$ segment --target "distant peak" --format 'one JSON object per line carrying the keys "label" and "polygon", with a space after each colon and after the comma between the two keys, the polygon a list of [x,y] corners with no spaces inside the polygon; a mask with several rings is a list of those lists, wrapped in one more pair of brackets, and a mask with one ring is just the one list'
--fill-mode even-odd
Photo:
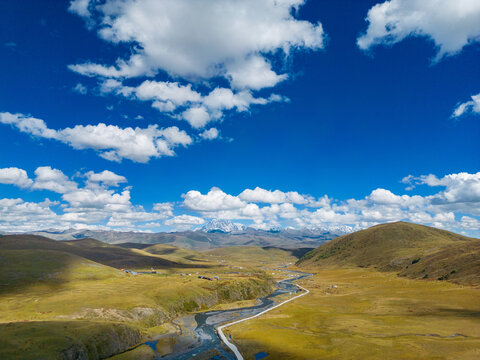
{"label": "distant peak", "polygon": [[212,219],[203,225],[200,229],[201,231],[208,232],[219,232],[228,233],[238,231],[242,231],[246,229],[246,226],[242,224],[236,223],[231,222],[233,221],[218,219]]}

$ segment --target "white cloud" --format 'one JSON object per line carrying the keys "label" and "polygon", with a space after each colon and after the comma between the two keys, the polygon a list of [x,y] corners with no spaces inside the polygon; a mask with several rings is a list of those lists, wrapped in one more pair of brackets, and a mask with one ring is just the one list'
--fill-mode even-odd
{"label": "white cloud", "polygon": [[56,131],[48,128],[43,120],[31,117],[31,116],[20,114],[14,114],[6,112],[2,112],[0,115],[0,123],[8,124],[19,129],[20,131],[31,135],[49,139],[55,139],[57,135]]}
{"label": "white cloud", "polygon": [[[151,125],[147,128],[121,128],[115,125],[108,125],[101,123],[97,125],[78,125],[73,128],[67,128],[58,131],[59,137],[61,141],[71,145],[74,149],[93,149],[99,151],[101,157],[113,161],[120,161],[124,158],[134,161],[144,163],[148,162],[152,157],[171,156],[175,155],[173,148],[179,145],[188,146],[192,141],[190,137],[184,132],[175,127],[164,129],[158,129],[158,125]],[[175,142],[169,142],[166,138],[166,133],[170,139],[175,139]]]}
{"label": "white cloud", "polygon": [[142,83],[134,90],[139,100],[156,100],[162,102],[172,102],[176,107],[184,105],[190,102],[197,102],[201,100],[201,95],[192,89],[191,84],[184,86],[181,85],[177,82],[160,82],[147,80]]}
{"label": "white cloud", "polygon": [[220,189],[213,187],[207,194],[203,195],[198,191],[192,190],[181,196],[184,198],[183,204],[189,209],[199,211],[209,211],[230,210],[243,208],[246,204],[245,202],[234,196],[229,195],[225,193]]}
{"label": "white cloud", "polygon": [[469,113],[480,114],[480,94],[479,94],[472,96],[470,101],[467,101],[458,105],[455,109],[452,115],[452,117],[457,118],[467,113]]}
{"label": "white cloud", "polygon": [[71,12],[76,14],[82,17],[88,17],[90,16],[90,12],[88,8],[89,6],[90,0],[72,0],[70,3],[68,10]]}
{"label": "white cloud", "polygon": [[229,76],[231,83],[234,88],[258,90],[267,87],[272,87],[284,80],[289,76],[286,74],[279,75],[272,71],[271,64],[262,56],[254,55],[256,56],[250,56],[239,62],[232,63],[229,67]]}
{"label": "white cloud", "polygon": [[153,206],[153,210],[160,213],[164,214],[165,217],[169,217],[173,216],[173,204],[171,203],[155,203]]}
{"label": "white cloud", "polygon": [[[334,201],[326,195],[318,200],[308,195],[301,195],[297,192],[284,192],[277,190],[271,191],[259,188],[245,190],[237,196],[227,194],[217,188],[213,188],[209,193],[203,195],[197,191],[189,192],[184,197],[184,207],[197,211],[205,217],[211,218],[251,220],[256,228],[266,229],[268,224],[279,224],[300,227],[340,228],[346,226],[352,229],[359,229],[380,223],[403,220],[435,226],[458,231],[467,230],[480,232],[480,227],[475,228],[480,214],[480,174],[457,173],[438,178],[434,175],[410,176],[404,178],[404,182],[414,187],[419,185],[440,186],[445,188],[432,195],[425,196],[415,195],[398,195],[386,189],[378,188],[363,199],[351,199],[344,201]],[[225,199],[227,199],[232,206],[225,206]],[[310,207],[319,207],[312,211]],[[461,216],[468,216],[463,221]]]}
{"label": "white cloud", "polygon": [[206,140],[213,140],[219,137],[219,131],[215,128],[211,128],[207,130],[206,130],[199,134],[200,137]]}
{"label": "white cloud", "polygon": [[249,90],[242,90],[234,93],[231,89],[218,87],[214,89],[206,95],[201,95],[200,93],[193,90],[191,84],[184,86],[178,83],[146,80],[136,87],[126,86],[120,81],[113,79],[106,79],[101,82],[99,91],[103,94],[114,94],[119,95],[131,100],[152,101],[152,107],[163,113],[167,113],[169,116],[187,121],[193,127],[197,129],[202,128],[210,122],[220,120],[223,116],[225,111],[230,110],[235,110],[238,112],[243,112],[248,111],[251,105],[264,105],[274,102],[281,102],[288,101],[288,98],[275,94],[270,95],[268,99],[253,96]]}
{"label": "white cloud", "polygon": [[290,202],[296,204],[304,204],[308,201],[301,195],[296,192],[288,192],[286,193],[279,190],[271,191],[257,187],[253,190],[249,189],[244,190],[238,197],[243,200],[248,202],[265,203],[275,204],[279,203]]}
{"label": "white cloud", "polygon": [[69,203],[72,208],[80,209],[91,208],[102,209],[107,208],[111,210],[120,210],[130,206],[130,190],[125,190],[120,193],[116,193],[112,190],[83,188],[63,194],[62,198]]}
{"label": "white cloud", "polygon": [[32,202],[26,202],[21,199],[12,199],[4,198],[0,200],[0,231],[32,231],[55,227],[64,227],[65,223],[61,221],[61,217],[59,216],[50,208],[51,204],[47,202],[36,203]]}
{"label": "white cloud", "polygon": [[382,189],[380,188],[375,190],[369,195],[368,199],[372,201],[373,203],[381,205],[387,205],[410,206],[418,206],[424,204],[425,202],[424,198],[420,196],[413,196],[403,195],[401,196],[393,194],[390,190]]}
{"label": "white cloud", "polygon": [[48,166],[43,167],[38,167],[35,171],[36,178],[34,183],[31,189],[43,190],[47,190],[62,194],[72,191],[77,190],[77,184],[69,179],[63,172],[57,169],[53,169]]}
{"label": "white cloud", "polygon": [[99,173],[94,173],[92,170],[84,174],[87,178],[89,182],[97,183],[101,183],[106,186],[112,186],[117,187],[120,183],[124,183],[128,180],[123,176],[118,175],[108,170],[105,170]]}
{"label": "white cloud", "polygon": [[0,122],[14,126],[22,132],[39,137],[58,140],[69,145],[75,149],[95,149],[103,159],[120,162],[123,158],[137,162],[146,163],[152,158],[175,155],[174,148],[180,146],[189,146],[193,140],[186,132],[175,127],[159,129],[157,125],[151,125],[146,128],[121,128],[115,125],[108,125],[101,123],[94,125],[78,125],[74,127],[57,130],[49,129],[43,120],[27,116],[22,114],[0,113]]}
{"label": "white cloud", "polygon": [[374,6],[369,10],[366,19],[369,23],[367,31],[357,39],[357,44],[362,50],[366,50],[376,45],[384,44],[388,45],[397,43],[409,36],[416,36],[427,37],[433,41],[438,50],[435,60],[439,60],[443,57],[456,54],[469,44],[480,41],[480,2],[473,0],[390,0]]}
{"label": "white cloud", "polygon": [[83,84],[79,83],[77,83],[73,89],[73,91],[83,95],[87,94],[88,90]]}
{"label": "white cloud", "polygon": [[9,167],[11,168],[6,168],[0,169],[0,183],[5,184],[12,184],[17,186],[21,188],[28,188],[32,186],[33,182],[28,176],[25,170],[14,167]]}
{"label": "white cloud", "polygon": [[359,199],[333,200],[326,195],[318,199],[308,195],[302,195],[295,191],[266,190],[259,187],[242,191],[239,195],[228,194],[218,188],[212,188],[205,194],[192,189],[182,196],[183,202],[177,208],[174,203],[154,203],[151,212],[132,202],[131,187],[118,188],[128,180],[108,170],[96,173],[91,171],[75,174],[75,178],[86,179],[83,187],[59,170],[44,166],[36,169],[34,180],[29,178],[24,170],[16,168],[0,169],[0,182],[31,190],[48,190],[58,193],[59,201],[46,200],[38,203],[28,202],[21,199],[0,199],[0,230],[25,231],[42,229],[50,227],[63,228],[90,226],[119,229],[133,231],[140,229],[168,226],[178,230],[184,230],[203,223],[206,218],[241,220],[258,229],[287,226],[341,230],[361,229],[379,223],[404,220],[467,233],[476,236],[480,236],[480,173],[457,173],[438,177],[434,175],[408,176],[402,180],[410,187],[427,186],[438,189],[431,195],[401,195],[384,188],[375,189],[368,195]]}
{"label": "white cloud", "polygon": [[[369,10],[366,20],[369,24],[366,32],[357,39],[357,44],[361,50],[367,50],[377,45],[392,45],[401,41],[410,36],[429,38],[436,45],[437,53],[434,60],[438,61],[445,57],[457,54],[466,46],[480,42],[480,2],[475,0],[390,0],[374,6]],[[480,114],[480,93],[471,97],[471,100],[458,104],[451,117],[456,118],[470,112]]]}
{"label": "white cloud", "polygon": [[168,226],[185,225],[191,226],[196,225],[200,225],[204,223],[206,221],[202,218],[188,215],[183,214],[185,215],[179,215],[165,221],[164,223]]}
{"label": "white cloud", "polygon": [[193,107],[186,110],[182,113],[182,118],[186,120],[191,126],[197,129],[202,128],[208,123],[212,120],[210,115],[205,107],[201,106]]}
{"label": "white cloud", "polygon": [[412,186],[423,185],[427,185],[433,187],[442,186],[446,189],[432,196],[432,200],[436,203],[447,203],[451,204],[456,203],[480,203],[480,172],[472,174],[464,172],[461,173],[445,175],[444,177],[440,178],[432,174],[417,177],[411,176],[407,177],[409,183],[414,185]]}
{"label": "white cloud", "polygon": [[[72,0],[69,10],[83,18],[91,30],[95,30],[100,38],[112,44],[127,44],[133,53],[127,58],[118,58],[114,64],[99,64],[92,61],[68,66],[71,70],[85,76],[100,78],[100,94],[113,94],[137,101],[151,101],[151,106],[173,119],[185,120],[195,129],[201,129],[211,122],[222,120],[227,111],[245,112],[253,105],[264,105],[274,102],[289,101],[286,97],[274,94],[264,97],[256,97],[251,92],[273,87],[288,78],[288,57],[297,52],[323,49],[324,45],[324,32],[321,24],[298,19],[299,9],[307,0],[202,0],[194,2],[187,0],[107,0],[100,3],[94,0]],[[107,159],[118,160],[118,153],[106,151],[101,154]],[[171,81],[152,80],[160,73],[166,73]],[[151,77],[139,84],[133,78]],[[218,80],[224,83],[224,87],[214,87]],[[128,85],[123,84],[128,79]]]}
{"label": "white cloud", "polygon": [[[174,77],[209,79],[213,77],[222,76],[231,80],[233,84],[256,89],[273,85],[284,78],[270,69],[267,56],[279,50],[287,54],[293,49],[319,49],[323,47],[324,32],[321,25],[295,19],[295,10],[304,4],[304,0],[268,0],[264,1],[248,0],[241,1],[231,0],[220,0],[192,2],[185,0],[109,0],[103,5],[96,6],[91,19],[96,21],[99,36],[106,41],[114,43],[131,43],[139,45],[129,59],[118,59],[114,66],[102,65],[91,63],[80,64],[69,66],[72,70],[88,76],[121,77],[152,76],[162,69]],[[88,16],[88,4],[83,1],[75,1],[76,11],[81,16]],[[239,74],[246,74],[247,81],[239,79]]]}

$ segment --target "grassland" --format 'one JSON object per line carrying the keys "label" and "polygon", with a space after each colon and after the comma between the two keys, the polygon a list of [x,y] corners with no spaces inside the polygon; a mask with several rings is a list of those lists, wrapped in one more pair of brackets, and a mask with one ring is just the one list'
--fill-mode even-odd
{"label": "grassland", "polygon": [[[71,242],[75,245],[46,242],[36,239],[25,250],[20,250],[21,245],[0,238],[0,263],[0,359],[37,359],[80,358],[99,359],[121,352],[158,332],[158,326],[170,321],[177,316],[210,308],[216,305],[256,298],[268,294],[272,289],[272,280],[261,271],[233,270],[212,260],[191,261],[191,252],[176,251],[171,261],[139,249],[128,250],[128,259],[135,259],[136,270],[150,268],[152,261],[162,265],[155,274],[131,275],[112,267],[88,259],[77,254],[90,254],[102,245],[95,241]],[[113,261],[113,256],[125,256],[114,246],[112,258],[107,254],[103,262]],[[197,278],[197,274],[220,277],[218,281],[209,281]],[[143,257],[151,257],[144,266],[140,261]],[[67,247],[74,249],[69,252],[61,251]],[[101,246],[109,250],[111,245]],[[175,266],[163,266],[171,263]]]}
{"label": "grassland", "polygon": [[219,248],[201,252],[205,258],[227,264],[232,264],[256,267],[262,267],[266,265],[270,267],[281,266],[294,263],[310,249],[285,249],[270,247],[242,246],[235,246],[233,247]]}
{"label": "grassland", "polygon": [[324,268],[350,266],[370,267],[383,271],[397,271],[399,275],[411,278],[434,280],[446,280],[465,285],[480,286],[480,240],[467,237],[450,232],[426,226],[402,222],[379,225],[337,238],[304,255],[297,264],[304,268]]}
{"label": "grassland", "polygon": [[397,277],[395,273],[356,268],[342,269],[321,269],[316,275],[299,283],[311,291],[311,293],[260,317],[228,328],[233,340],[240,348],[246,359],[253,359],[255,353],[263,351],[269,354],[268,359],[458,359],[480,359],[480,290],[440,281],[428,282]]}

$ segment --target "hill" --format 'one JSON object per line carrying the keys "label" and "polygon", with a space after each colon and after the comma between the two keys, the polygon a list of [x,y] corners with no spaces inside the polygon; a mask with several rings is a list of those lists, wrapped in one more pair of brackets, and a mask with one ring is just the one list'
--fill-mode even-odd
{"label": "hill", "polygon": [[161,256],[163,258],[178,262],[187,263],[197,263],[206,262],[205,257],[200,253],[194,250],[181,248],[179,247],[167,244],[156,244],[143,248],[142,250],[148,253]]}
{"label": "hill", "polygon": [[158,268],[173,267],[177,267],[181,264],[160,257],[152,254],[144,254],[135,249],[130,249],[104,243],[100,241],[92,239],[83,239],[67,241],[58,241],[39,236],[31,235],[6,235],[0,237],[0,250],[46,250],[62,252],[78,256],[105,265],[117,268],[145,268],[154,267]]}
{"label": "hill", "polygon": [[401,277],[447,280],[459,283],[473,285],[480,285],[480,240],[470,238],[447,231],[426,226],[403,222],[392,223],[379,225],[337,238],[304,255],[297,264],[302,267],[317,266],[347,266],[372,267],[382,271],[397,271]]}
{"label": "hill", "polygon": [[[61,242],[37,236],[0,236],[0,359],[104,359],[123,352],[155,335],[176,329],[173,325],[164,324],[175,317],[230,302],[255,300],[272,292],[273,280],[261,271],[238,271],[234,273],[223,266],[213,263],[202,265],[181,257],[192,255],[190,250],[184,252],[171,246],[182,262],[177,262],[137,249],[123,248],[88,239]],[[106,265],[118,266],[128,264],[133,268],[142,268],[152,265],[157,269],[157,273],[127,273]],[[217,281],[206,281],[193,274],[200,266],[204,275],[217,277]]]}
{"label": "hill", "polygon": [[210,258],[221,262],[227,264],[229,263],[242,264],[246,266],[253,264],[258,264],[261,266],[283,266],[289,263],[294,263],[312,248],[286,249],[271,247],[241,246],[236,247],[220,248],[204,251],[201,253],[205,256],[206,255]]}

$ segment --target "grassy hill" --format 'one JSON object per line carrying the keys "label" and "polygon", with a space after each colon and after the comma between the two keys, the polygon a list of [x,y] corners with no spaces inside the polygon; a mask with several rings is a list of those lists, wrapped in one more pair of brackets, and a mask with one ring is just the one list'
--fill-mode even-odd
{"label": "grassy hill", "polygon": [[470,238],[447,231],[426,226],[402,222],[391,223],[379,225],[337,238],[304,255],[297,264],[302,267],[319,266],[349,266],[372,267],[382,271],[397,271],[401,277],[448,280],[463,284],[480,285],[480,240]]}
{"label": "grassy hill", "polygon": [[156,267],[154,268],[177,267],[181,265],[177,263],[152,254],[143,253],[139,250],[126,248],[108,244],[92,239],[85,239],[66,241],[58,241],[39,236],[31,235],[7,235],[0,237],[0,250],[47,250],[63,252],[79,256],[98,263],[117,268],[145,268]]}
{"label": "grassy hill", "polygon": [[165,244],[157,244],[141,249],[150,254],[161,256],[163,258],[173,261],[186,264],[208,264],[208,262],[203,254],[194,250],[181,248],[181,247]]}
{"label": "grassy hill", "polygon": [[[240,271],[233,273],[213,262],[206,265],[198,265],[195,261],[187,262],[185,257],[191,256],[193,252],[172,247],[153,247],[155,251],[165,253],[171,251],[176,253],[177,262],[137,249],[123,248],[88,239],[61,242],[41,237],[40,236],[0,236],[0,359],[102,359],[124,351],[155,334],[165,332],[159,326],[180,315],[236,301],[253,300],[272,292],[273,280],[261,271]],[[126,265],[130,268],[156,267],[158,273],[128,274],[115,268]],[[220,276],[218,281],[206,281],[197,277],[198,271],[207,276]]]}
{"label": "grassy hill", "polygon": [[241,246],[231,246],[233,247],[219,248],[202,252],[202,254],[206,255],[210,258],[228,265],[233,263],[237,264],[250,265],[256,264],[257,266],[262,264],[270,266],[278,265],[282,266],[289,263],[294,263],[312,248],[290,249],[285,249],[273,247]]}

